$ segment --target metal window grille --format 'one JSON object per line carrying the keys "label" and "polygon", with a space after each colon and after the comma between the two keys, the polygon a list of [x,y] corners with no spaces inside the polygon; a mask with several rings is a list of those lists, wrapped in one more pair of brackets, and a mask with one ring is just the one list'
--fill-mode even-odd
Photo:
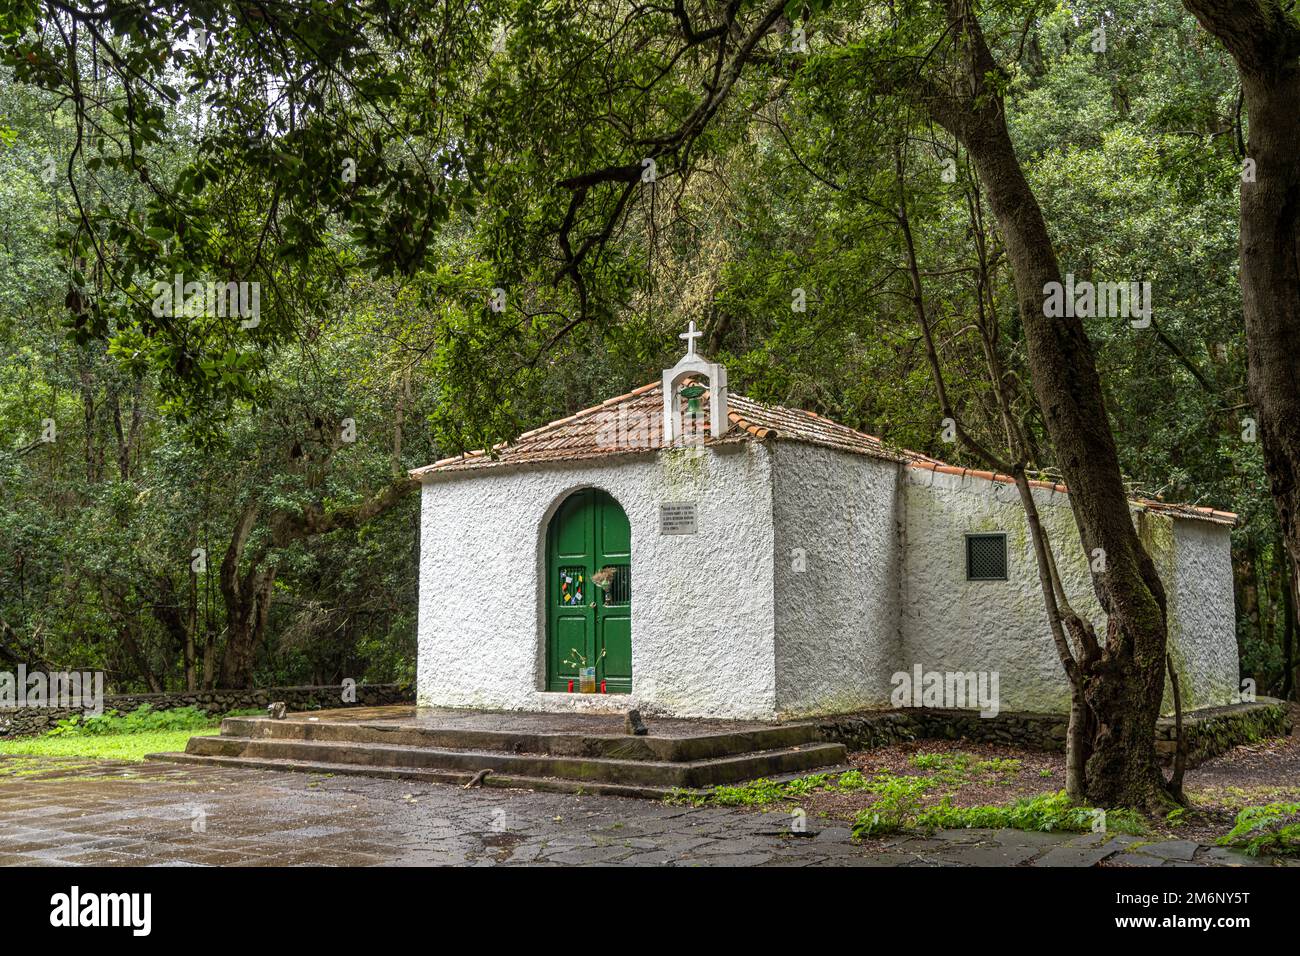
{"label": "metal window grille", "polygon": [[604,588],[604,606],[608,607],[615,606],[626,606],[630,604],[630,567],[626,565],[613,565],[614,576],[608,588]]}
{"label": "metal window grille", "polygon": [[972,534],[966,536],[966,549],[967,579],[972,581],[987,580],[1007,580],[1008,574],[1007,547],[1006,536],[1003,532],[992,534]]}

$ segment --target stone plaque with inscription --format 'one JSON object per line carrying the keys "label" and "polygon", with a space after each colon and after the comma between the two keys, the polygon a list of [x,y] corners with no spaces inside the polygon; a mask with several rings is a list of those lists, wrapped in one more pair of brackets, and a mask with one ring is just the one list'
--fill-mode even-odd
{"label": "stone plaque with inscription", "polygon": [[696,516],[696,506],[694,502],[662,502],[660,506],[660,535],[692,535],[697,533]]}

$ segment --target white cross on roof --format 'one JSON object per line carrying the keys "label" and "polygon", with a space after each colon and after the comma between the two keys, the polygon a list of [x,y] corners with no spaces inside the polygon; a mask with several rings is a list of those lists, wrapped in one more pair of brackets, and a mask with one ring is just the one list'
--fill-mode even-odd
{"label": "white cross on roof", "polygon": [[679,338],[687,340],[688,346],[687,356],[691,356],[696,354],[695,347],[695,340],[703,335],[703,332],[697,331],[695,322],[692,319],[689,324],[689,328],[688,332],[680,334]]}

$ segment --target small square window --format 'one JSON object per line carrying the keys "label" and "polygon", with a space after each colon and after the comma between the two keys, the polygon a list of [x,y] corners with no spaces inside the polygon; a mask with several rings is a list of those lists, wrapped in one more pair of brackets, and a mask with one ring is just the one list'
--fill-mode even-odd
{"label": "small square window", "polygon": [[991,534],[967,534],[966,539],[966,561],[967,579],[972,581],[989,580],[1007,580],[1008,574],[1006,533],[993,533]]}

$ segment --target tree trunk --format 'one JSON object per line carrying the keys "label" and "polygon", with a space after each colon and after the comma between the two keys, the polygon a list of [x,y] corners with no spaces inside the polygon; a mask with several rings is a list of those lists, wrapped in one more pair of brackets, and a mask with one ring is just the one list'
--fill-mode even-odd
{"label": "tree trunk", "polygon": [[219,669],[216,660],[216,630],[211,620],[205,620],[205,630],[203,660],[203,689],[208,690],[215,688]]}
{"label": "tree trunk", "polygon": [[196,604],[196,574],[191,570],[188,574],[185,590],[184,605],[169,574],[156,575],[155,584],[160,599],[153,605],[153,614],[170,638],[171,646],[181,654],[185,690],[193,692],[196,688],[195,657],[195,629],[197,625]]}
{"label": "tree trunk", "polygon": [[1255,573],[1256,553],[1254,541],[1247,538],[1242,547],[1233,549],[1232,564],[1236,610],[1238,620],[1246,622],[1246,637],[1250,640],[1257,639],[1257,631],[1259,624],[1259,606]]}
{"label": "tree trunk", "polygon": [[1097,659],[1082,662],[1084,695],[1095,722],[1091,753],[1086,766],[1087,798],[1103,806],[1155,807],[1167,800],[1154,745],[1154,731],[1164,689],[1166,634],[1165,590],[1134,528],[1091,344],[1078,317],[1047,318],[1043,299],[1049,283],[1061,283],[1060,267],[1041,210],[1021,168],[1006,126],[1002,98],[987,82],[1003,73],[989,51],[976,15],[958,0],[949,0],[949,17],[959,42],[961,75],[953,86],[964,94],[932,89],[922,98],[932,117],[966,147],[998,223],[1014,279],[1035,395],[1067,486],[1084,553],[1091,557],[1100,548],[1106,569],[1093,574],[1094,589],[1108,618],[1106,643]]}
{"label": "tree trunk", "polygon": [[275,569],[263,565],[271,548],[279,548],[332,531],[356,528],[394,507],[419,488],[419,483],[402,476],[359,504],[329,511],[317,504],[308,505],[297,511],[274,511],[268,521],[269,538],[247,562],[249,568],[241,575],[240,570],[245,558],[245,547],[259,515],[259,504],[254,501],[245,506],[236,525],[220,569],[220,585],[226,613],[226,644],[218,680],[223,688],[251,687],[256,648],[265,633],[274,591]]}
{"label": "tree trunk", "polygon": [[1284,616],[1282,635],[1283,667],[1284,672],[1281,693],[1282,699],[1289,700],[1295,696],[1296,684],[1295,679],[1296,662],[1295,658],[1296,640],[1296,595],[1294,589],[1294,577],[1291,560],[1280,541],[1277,550],[1277,558],[1281,566],[1280,570]]}
{"label": "tree trunk", "polygon": [[1300,31],[1289,8],[1256,0],[1185,0],[1185,5],[1207,31],[1214,35],[1234,58],[1241,79],[1243,101],[1249,122],[1249,135],[1240,191],[1240,278],[1247,351],[1249,395],[1255,409],[1270,488],[1290,558],[1292,589],[1300,557],[1300,259],[1300,109]]}
{"label": "tree trunk", "polygon": [[183,649],[183,659],[185,688],[189,693],[197,690],[196,646],[195,640],[198,622],[198,599],[197,572],[191,569],[188,576],[188,596],[186,612],[185,641]]}
{"label": "tree trunk", "polygon": [[120,396],[115,388],[110,394],[110,401],[114,431],[117,448],[117,457],[119,476],[123,482],[128,481],[130,477],[130,467],[129,452],[122,422]]}
{"label": "tree trunk", "polygon": [[115,628],[119,643],[141,678],[152,693],[161,693],[166,690],[161,680],[151,667],[146,653],[137,640],[131,620],[132,614],[125,606],[125,599],[101,582],[100,587],[101,599],[104,609]]}
{"label": "tree trunk", "polygon": [[97,448],[95,440],[95,427],[96,413],[94,381],[87,356],[83,352],[79,374],[84,432],[84,454],[87,484],[94,485],[98,483],[100,472],[98,465]]}
{"label": "tree trunk", "polygon": [[1274,643],[1276,635],[1276,600],[1272,590],[1273,565],[1260,560],[1254,564],[1255,582],[1259,605],[1259,638],[1263,646],[1268,647]]}
{"label": "tree trunk", "polygon": [[226,643],[217,684],[223,688],[243,688],[251,685],[253,656],[257,639],[256,626],[261,617],[258,612],[261,579],[256,560],[248,573],[241,576],[240,567],[246,545],[260,510],[255,500],[244,507],[234,529],[220,569],[220,586],[226,614]]}
{"label": "tree trunk", "polygon": [[227,641],[220,674],[220,686],[224,688],[249,688],[253,686],[253,672],[257,647],[265,634],[276,572],[274,568],[254,568],[245,575],[238,588],[238,596],[233,604],[227,598]]}
{"label": "tree trunk", "polygon": [[[1067,735],[1066,792],[1071,800],[1082,801],[1086,796],[1085,763],[1091,752],[1092,723],[1087,708],[1081,671],[1066,634],[1066,616],[1078,621],[1063,596],[1058,601],[1051,545],[1041,523],[1032,490],[1025,475],[1024,458],[1026,441],[1013,420],[1007,386],[995,340],[996,309],[985,311],[983,297],[988,286],[987,261],[981,239],[983,227],[977,219],[975,204],[970,204],[972,233],[976,235],[977,267],[978,327],[986,365],[1008,449],[1017,464],[1010,465],[974,438],[958,421],[949,399],[925,301],[921,271],[909,217],[902,146],[896,144],[893,152],[898,193],[898,207],[895,213],[906,256],[912,303],[916,315],[942,414],[954,423],[958,440],[991,468],[1014,476],[1030,533],[1045,609],[1058,655],[1070,686],[1070,717]],[[1094,657],[1098,650],[1090,632],[1079,634],[1080,656]]]}
{"label": "tree trunk", "polygon": [[1296,261],[1300,238],[1300,75],[1293,65],[1277,76],[1261,77],[1243,73],[1242,81],[1250,122],[1249,155],[1255,162],[1256,182],[1241,184],[1240,270],[1247,351],[1249,395],[1257,413],[1265,467],[1286,546],[1293,559],[1300,554],[1300,264]]}

